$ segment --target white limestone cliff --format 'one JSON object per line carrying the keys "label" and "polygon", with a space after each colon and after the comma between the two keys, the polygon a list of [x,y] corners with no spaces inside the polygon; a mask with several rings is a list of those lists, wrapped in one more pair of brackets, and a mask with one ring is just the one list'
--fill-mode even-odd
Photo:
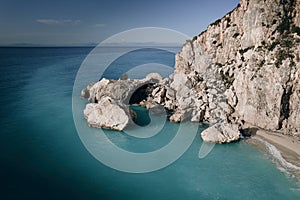
{"label": "white limestone cliff", "polygon": [[[300,136],[300,0],[241,0],[240,4],[232,11],[209,26],[206,31],[186,42],[182,48],[181,52],[176,55],[175,72],[167,79],[161,80],[150,87],[150,91],[142,104],[147,105],[160,104],[173,113],[170,117],[170,121],[177,122],[188,120],[195,122],[203,122],[237,125],[245,122],[264,129],[276,131],[295,136]],[[101,85],[98,81],[98,85],[95,91],[89,86],[83,92],[83,96],[90,92],[90,101],[94,102],[91,98],[101,99],[104,93],[101,89]],[[132,80],[120,80],[113,84],[120,85],[124,84],[131,88]],[[114,99],[125,99],[130,95],[118,92]]]}
{"label": "white limestone cliff", "polygon": [[299,88],[300,58],[300,0],[242,0],[236,8],[221,19],[212,24],[201,34],[186,42],[180,53],[176,55],[175,71],[169,85],[164,87],[176,91],[174,97],[166,99],[162,103],[175,106],[175,113],[170,119],[177,122],[188,119],[211,122],[229,122],[233,124],[246,122],[265,129],[281,131],[286,134],[299,135],[300,131],[300,92]]}

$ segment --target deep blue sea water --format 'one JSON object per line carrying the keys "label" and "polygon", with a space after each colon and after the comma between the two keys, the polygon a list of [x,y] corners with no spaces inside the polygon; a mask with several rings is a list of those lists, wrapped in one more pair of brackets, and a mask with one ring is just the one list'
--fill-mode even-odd
{"label": "deep blue sea water", "polygon": [[[193,143],[185,154],[178,160],[169,166],[158,171],[142,174],[132,174],[117,171],[106,166],[97,160],[90,154],[81,141],[74,124],[72,112],[72,94],[74,81],[79,67],[92,48],[0,48],[0,66],[1,74],[0,78],[1,98],[0,121],[1,125],[0,140],[0,199],[150,199],[279,199],[300,199],[299,186],[294,179],[276,168],[275,164],[265,155],[243,141],[224,145],[216,145],[208,156],[203,159],[198,159],[198,154],[202,141],[199,135],[200,129]],[[179,124],[172,124],[167,122],[166,126],[160,134],[148,140],[140,140],[129,137],[123,133],[112,131],[105,131],[111,141],[122,148],[136,152],[141,152],[154,150],[162,146],[174,137]],[[157,50],[149,49],[138,53],[144,55],[135,59],[134,55],[124,60],[119,60],[113,64],[122,68],[119,70],[106,71],[106,76],[120,76],[125,70],[126,66],[133,64],[135,65],[150,62],[149,51],[160,61],[165,59],[166,64],[172,65],[175,61],[167,55]],[[109,51],[103,48],[103,55]],[[142,58],[142,62],[137,61]]]}

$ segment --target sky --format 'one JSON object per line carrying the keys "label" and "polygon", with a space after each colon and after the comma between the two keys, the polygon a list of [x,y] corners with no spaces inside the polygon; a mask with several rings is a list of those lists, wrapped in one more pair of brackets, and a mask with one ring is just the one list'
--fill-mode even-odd
{"label": "sky", "polygon": [[85,45],[96,44],[115,34],[134,28],[149,27],[159,27],[171,29],[181,32],[191,37],[197,35],[204,30],[209,24],[222,17],[237,6],[240,0],[145,0],[0,0],[0,46],[15,45],[46,45],[62,46]]}

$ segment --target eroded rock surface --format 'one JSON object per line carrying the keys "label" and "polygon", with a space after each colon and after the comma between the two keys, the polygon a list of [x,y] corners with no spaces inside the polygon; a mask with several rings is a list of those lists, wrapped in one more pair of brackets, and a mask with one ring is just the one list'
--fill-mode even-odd
{"label": "eroded rock surface", "polygon": [[[206,31],[186,42],[183,46],[181,52],[176,55],[175,72],[167,79],[156,79],[146,99],[141,103],[149,108],[158,104],[163,106],[172,113],[170,120],[174,122],[181,122],[187,120],[198,122],[218,123],[220,127],[230,124],[240,124],[244,122],[269,130],[276,130],[288,134],[296,136],[300,134],[300,22],[300,0],[241,0],[238,6],[232,11],[209,26]],[[83,92],[83,97],[89,95],[89,101],[94,104],[104,96],[108,96],[119,102],[127,101],[130,94],[131,88],[137,87],[141,82],[134,80],[120,80],[114,82],[110,80],[102,80],[92,86],[88,86]],[[204,132],[214,132],[218,139],[221,131],[208,131]],[[227,135],[230,141],[238,137]],[[207,133],[204,138],[215,138]],[[222,138],[215,141],[224,142]],[[219,130],[217,127],[210,128]]]}
{"label": "eroded rock surface", "polygon": [[[201,34],[186,42],[180,53],[176,55],[175,71],[166,85],[158,86],[163,90],[176,92],[161,100],[160,95],[154,95],[151,100],[158,103],[162,103],[167,108],[174,110],[171,120],[177,122],[189,119],[193,121],[206,121],[212,123],[220,122],[239,123],[246,122],[268,130],[277,130],[289,135],[300,135],[300,89],[299,84],[300,74],[300,0],[267,0],[263,1],[257,0],[242,0],[234,10],[212,24]],[[161,94],[159,89],[156,94]]]}
{"label": "eroded rock surface", "polygon": [[92,83],[82,90],[81,95],[83,98],[87,98],[89,102],[86,106],[84,112],[84,116],[87,120],[88,125],[99,128],[104,128],[116,130],[122,130],[126,128],[129,124],[133,122],[132,119],[136,118],[136,114],[129,107],[129,103],[135,96],[145,95],[147,92],[142,90],[145,94],[133,94],[141,88],[148,85],[152,85],[162,80],[161,76],[158,74],[149,74],[145,79],[139,80],[135,80],[125,79],[125,74],[121,80],[109,80],[104,78],[96,83]]}
{"label": "eroded rock surface", "polygon": [[97,103],[91,103],[87,104],[85,109],[84,112],[84,117],[86,118],[89,125],[94,127],[101,128],[105,128],[117,130],[123,130],[129,123],[131,118],[129,117],[131,116],[129,110],[123,105],[118,103],[109,97],[104,97]]}
{"label": "eroded rock surface", "polygon": [[237,124],[223,123],[218,123],[208,128],[201,132],[201,136],[204,142],[219,143],[228,143],[239,140],[240,138],[240,134],[239,127]]}

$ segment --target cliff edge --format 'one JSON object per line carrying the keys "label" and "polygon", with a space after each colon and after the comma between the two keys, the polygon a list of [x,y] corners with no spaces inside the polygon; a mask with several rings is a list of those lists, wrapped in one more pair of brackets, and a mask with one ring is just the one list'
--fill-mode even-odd
{"label": "cliff edge", "polygon": [[[213,123],[223,121],[242,124],[246,122],[267,130],[280,131],[286,134],[299,135],[300,131],[300,52],[300,0],[241,0],[240,4],[232,11],[219,20],[209,26],[206,31],[186,42],[180,53],[176,55],[175,71],[171,78],[168,86],[159,86],[167,90],[173,90],[177,92],[174,98],[167,98],[162,102],[167,108],[176,111],[170,119],[176,122],[182,121],[189,118],[193,121],[207,121]],[[154,95],[152,100],[158,99]]]}
{"label": "cliff edge", "polygon": [[[149,85],[147,96],[141,103],[149,108],[158,105],[162,105],[171,113],[170,120],[174,122],[189,120],[196,122],[204,122],[217,123],[215,127],[229,127],[239,125],[241,129],[245,123],[264,129],[296,136],[300,136],[300,22],[300,0],[241,0],[238,6],[232,11],[209,26],[206,31],[186,42],[182,48],[181,52],[176,55],[175,71],[169,78]],[[88,98],[101,102],[97,95]],[[235,128],[231,135],[237,135]],[[93,87],[93,91],[102,89]],[[223,140],[228,143],[233,140]],[[96,94],[101,92],[93,92]],[[98,127],[104,126],[94,125]]]}

